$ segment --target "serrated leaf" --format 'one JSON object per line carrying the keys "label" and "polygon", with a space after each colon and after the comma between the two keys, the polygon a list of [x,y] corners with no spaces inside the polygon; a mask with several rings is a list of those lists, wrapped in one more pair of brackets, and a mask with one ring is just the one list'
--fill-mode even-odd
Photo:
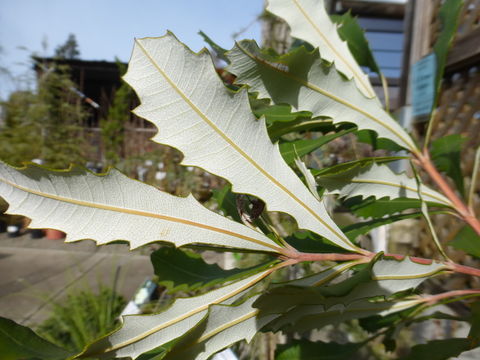
{"label": "serrated leaf", "polygon": [[451,338],[453,339],[437,340],[433,340],[426,343],[413,346],[409,354],[405,357],[400,358],[403,360],[419,360],[423,359],[436,360],[446,360],[460,355],[461,353],[470,349],[470,340],[463,338]]}
{"label": "serrated leaf", "polygon": [[369,43],[365,35],[365,31],[358,23],[357,19],[353,17],[350,10],[342,15],[330,15],[331,19],[338,24],[338,32],[341,38],[346,41],[351,53],[359,65],[367,67],[381,77],[383,76],[381,71],[374,57]]}
{"label": "serrated leaf", "polygon": [[353,359],[355,354],[364,344],[362,343],[345,343],[325,342],[319,341],[315,342],[303,339],[301,340],[294,340],[286,344],[278,345],[275,352],[275,359],[278,360],[349,360]]}
{"label": "serrated leaf", "polygon": [[297,141],[284,142],[280,144],[280,151],[284,159],[288,164],[292,164],[294,161],[296,156],[301,157],[310,153],[337,138],[354,131],[354,129],[350,129],[348,130],[344,130],[331,134],[321,136],[315,139],[295,140]]}
{"label": "serrated leaf", "polygon": [[266,313],[283,313],[297,305],[296,312],[301,306],[322,305],[327,310],[336,304],[349,305],[367,298],[378,297],[388,297],[394,294],[418,287],[422,282],[447,269],[443,263],[419,264],[408,258],[401,260],[389,259],[385,258],[375,261],[352,276],[341,282],[326,287],[324,279],[328,279],[332,276],[338,276],[337,272],[346,270],[352,263],[346,265],[343,269],[338,267],[327,270],[319,281],[311,285],[315,288],[306,287],[297,281],[288,283],[282,287],[276,287],[258,300],[256,305]]}
{"label": "serrated leaf", "polygon": [[[347,199],[342,204],[347,207],[357,216],[365,218],[377,218],[401,212],[410,209],[418,209],[422,206],[420,200],[403,198],[391,199],[386,198],[380,199],[376,199],[373,197],[363,199],[359,196]],[[434,203],[427,203],[429,207],[445,207],[447,206]]]}
{"label": "serrated leaf", "polygon": [[468,254],[478,258],[480,258],[480,236],[468,225],[464,227],[456,234],[454,239],[447,244],[457,249],[464,251]]}
{"label": "serrated leaf", "polygon": [[[309,119],[312,115],[308,112],[300,112],[292,113],[290,105],[268,105],[268,103],[263,106],[259,108],[254,108],[252,105],[252,110],[256,117],[260,119],[263,115],[268,126],[278,122],[282,123],[298,121]],[[262,103],[265,101],[263,99]]]}
{"label": "serrated leaf", "polygon": [[314,196],[318,200],[320,201],[320,197],[317,190],[317,185],[314,177],[304,162],[297,157],[297,158],[294,159],[295,164],[298,169],[302,174],[305,182],[310,191]]}
{"label": "serrated leaf", "polygon": [[373,150],[388,150],[394,152],[398,152],[404,149],[399,145],[393,141],[387,138],[379,137],[378,134],[371,130],[365,129],[359,131],[355,134],[359,142],[365,143],[371,145]]}
{"label": "serrated leaf", "polygon": [[292,36],[306,41],[316,48],[320,49],[322,59],[335,64],[339,71],[349,79],[353,78],[356,84],[365,96],[371,98],[375,97],[375,93],[366,74],[361,69],[356,62],[349,50],[346,42],[342,40],[337,32],[337,25],[332,22],[327,14],[323,0],[269,0],[267,10],[275,15],[284,19],[290,26]]}
{"label": "serrated leaf", "polygon": [[369,157],[347,162],[342,163],[322,169],[318,169],[312,170],[313,176],[323,175],[327,175],[338,174],[342,173],[370,165],[374,163],[379,164],[383,164],[395,161],[404,159],[408,159],[407,157],[397,156],[390,156],[388,157]]}
{"label": "serrated leaf", "polygon": [[[381,226],[393,223],[399,221],[407,219],[417,218],[423,216],[422,212],[417,212],[413,213],[402,214],[384,217],[371,220],[370,221],[360,222],[343,227],[342,230],[352,241],[361,235],[364,235],[371,231],[371,230]],[[430,211],[430,214],[435,214],[442,213],[444,212],[438,211]]]}
{"label": "serrated leaf", "polygon": [[431,158],[438,170],[443,172],[453,180],[458,191],[463,195],[465,194],[464,182],[461,167],[461,155],[462,145],[465,140],[460,134],[453,134],[434,140],[431,145]]}
{"label": "serrated leaf", "polygon": [[216,43],[207,35],[202,31],[197,32],[212,49],[217,57],[218,58],[226,62],[227,63],[229,63],[229,59],[225,56],[227,50],[222,47]]}
{"label": "serrated leaf", "polygon": [[372,150],[387,150],[393,152],[399,152],[403,150],[402,146],[391,140],[387,138],[379,137],[378,134],[371,130],[364,129],[359,131],[355,134],[358,141],[367,144],[371,145]]}
{"label": "serrated leaf", "polygon": [[471,327],[469,332],[468,334],[468,338],[472,347],[476,347],[480,346],[480,302],[476,301],[478,302],[475,302],[470,305],[471,313],[469,321],[471,323]]}
{"label": "serrated leaf", "polygon": [[227,184],[220,189],[212,189],[212,197],[216,202],[220,211],[225,215],[229,216],[233,219],[238,222],[242,222],[241,218],[237,209],[236,203],[236,199],[235,195],[231,191],[231,184]]}
{"label": "serrated leaf", "polygon": [[[360,263],[353,261],[330,267],[318,273],[294,280],[278,283],[274,283],[266,293],[258,299],[254,306],[260,309],[263,314],[281,314],[286,312],[294,306],[303,305],[309,305],[321,303],[326,299],[326,295],[314,290],[310,287],[321,287],[326,285],[346,271]],[[349,281],[350,284],[346,284],[343,280],[340,285],[335,284],[330,292],[332,296],[345,294],[352,289],[352,281]]]}
{"label": "serrated leaf", "polygon": [[314,233],[307,231],[296,231],[290,236],[285,237],[286,242],[297,250],[302,252],[313,253],[343,253],[347,251],[339,248],[324,238]]}
{"label": "serrated leaf", "polygon": [[359,262],[355,261],[351,261],[332,266],[328,268],[317,273],[312,274],[305,277],[284,282],[280,283],[276,283],[272,284],[272,288],[283,286],[310,287],[312,286],[316,287],[323,286],[327,284],[332,280],[336,278],[340,275],[346,271],[359,264]]}
{"label": "serrated leaf", "polygon": [[435,81],[436,96],[433,107],[435,107],[439,94],[448,54],[449,49],[455,37],[459,21],[459,16],[463,6],[463,0],[448,0],[443,2],[438,15],[440,18],[441,30],[433,47],[433,50],[435,54],[437,63],[437,71]]}
{"label": "serrated leaf", "polygon": [[317,131],[325,134],[332,131],[336,131],[337,129],[333,124],[331,120],[319,119],[321,120],[309,120],[307,121],[300,119],[287,123],[276,122],[267,128],[268,132],[273,142],[274,141],[279,140],[282,136],[291,133],[299,133],[311,131]]}
{"label": "serrated leaf", "polygon": [[169,354],[165,358],[165,360],[181,360],[185,359],[200,360],[206,360],[212,355],[225,348],[237,342],[244,340],[250,342],[253,337],[261,328],[276,316],[269,316],[258,318],[259,311],[251,306],[258,296],[253,296],[242,303],[234,306],[224,305],[211,305],[208,315],[205,320],[189,333],[180,340]]}
{"label": "serrated leaf", "polygon": [[[318,184],[326,188],[331,194],[337,194],[342,198],[350,198],[358,196],[365,198],[372,196],[378,199],[386,197],[391,199],[400,198],[404,198],[419,199],[419,196],[415,179],[409,178],[404,173],[400,174],[395,174],[388,166],[373,164],[362,167],[354,167],[349,170],[343,172],[331,174],[323,174],[317,177]],[[447,206],[451,206],[450,201],[441,194],[431,189],[426,186],[422,186],[421,194],[424,201],[439,203]]]}
{"label": "serrated leaf", "polygon": [[419,304],[421,300],[412,300],[397,302],[370,302],[366,300],[360,300],[348,306],[342,304],[338,304],[328,309],[321,305],[310,305],[297,307],[268,324],[267,329],[291,331],[302,332],[313,329],[319,329],[327,325],[337,324],[346,321],[376,315],[384,316],[413,307]]}
{"label": "serrated leaf", "polygon": [[135,358],[145,352],[159,347],[181,336],[198,324],[207,314],[210,305],[224,303],[236,296],[260,281],[272,272],[275,268],[271,268],[248,278],[230,284],[196,297],[178,299],[168,309],[161,313],[153,315],[140,315],[124,316],[122,327],[111,334],[89,345],[78,357],[82,358],[114,356],[119,357],[130,357]]}
{"label": "serrated leaf", "polygon": [[281,251],[278,247],[264,235],[215,213],[205,208],[191,196],[184,198],[176,197],[150,186],[129,178],[114,169],[103,175],[96,175],[79,167],[73,167],[66,171],[53,171],[33,164],[17,169],[0,162],[0,194],[10,205],[7,213],[24,215],[32,219],[30,228],[52,228],[61,230],[67,233],[66,241],[71,242],[83,239],[93,239],[100,245],[116,240],[128,240],[132,249],[154,241],[167,241],[179,246],[194,243],[205,243],[210,245],[242,248],[260,251]]}
{"label": "serrated leaf", "polygon": [[142,104],[134,110],[135,114],[152,122],[158,127],[159,131],[153,138],[154,141],[177,148],[184,154],[183,165],[197,166],[226,179],[231,183],[234,192],[252,194],[265,202],[269,211],[287,212],[297,220],[299,227],[314,231],[327,238],[341,247],[352,250],[358,250],[340,231],[328,215],[323,204],[317,201],[295,174],[282,159],[277,145],[272,144],[267,134],[264,121],[257,121],[250,110],[247,92],[244,88],[235,93],[228,90],[219,79],[213,67],[210,56],[205,52],[194,54],[171,34],[162,37],[137,39],[125,79],[137,92]]}
{"label": "serrated leaf", "polygon": [[49,360],[62,360],[70,356],[69,352],[55,345],[40,337],[29,328],[18,324],[11,320],[6,318],[0,317],[0,353],[2,360],[34,359]]}
{"label": "serrated leaf", "polygon": [[196,291],[217,285],[233,281],[253,274],[259,272],[272,265],[272,262],[262,264],[243,269],[235,269],[225,270],[221,268],[216,264],[208,264],[202,259],[201,255],[191,251],[182,250],[170,247],[162,247],[151,254],[151,261],[154,269],[154,273],[158,276],[158,283],[166,287],[169,292],[184,291]]}
{"label": "serrated leaf", "polygon": [[251,108],[256,117],[259,119],[263,116],[267,125],[267,130],[270,137],[273,142],[279,140],[281,136],[292,132],[299,133],[303,131],[318,131],[324,134],[337,130],[330,120],[311,120],[311,113],[306,111],[302,112],[292,112],[291,105],[270,105],[270,101],[267,99],[257,99],[250,93],[250,102]]}
{"label": "serrated leaf", "polygon": [[331,118],[334,124],[345,122],[354,123],[360,130],[365,129],[374,130],[379,137],[389,139],[414,153],[419,153],[415,143],[402,127],[386,112],[379,105],[376,99],[367,99],[356,87],[354,83],[344,79],[337,71],[334,65],[328,66],[323,63],[317,51],[309,52],[303,47],[296,49],[285,55],[278,56],[262,52],[254,41],[241,41],[227,55],[231,61],[228,70],[237,76],[236,83],[249,85],[251,92],[257,92],[259,98],[271,98],[274,104],[290,103],[296,111],[310,111],[313,117],[321,116]]}
{"label": "serrated leaf", "polygon": [[418,309],[414,307],[411,307],[401,311],[389,314],[385,316],[375,315],[360,319],[359,324],[363,329],[371,333],[374,333],[379,330],[383,328],[390,328],[401,320],[409,317],[413,313]]}

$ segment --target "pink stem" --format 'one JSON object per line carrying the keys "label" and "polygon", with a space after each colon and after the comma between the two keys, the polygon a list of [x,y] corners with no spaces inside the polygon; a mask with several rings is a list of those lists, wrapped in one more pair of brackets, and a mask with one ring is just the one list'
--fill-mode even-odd
{"label": "pink stem", "polygon": [[[288,264],[293,264],[306,261],[345,261],[360,260],[365,263],[370,261],[377,255],[372,252],[368,252],[364,254],[351,254],[329,253],[306,253],[297,251],[291,247],[287,249],[284,249],[282,257],[288,261]],[[480,269],[454,263],[449,261],[440,262],[445,265],[447,270],[454,272],[480,277]],[[412,262],[428,265],[434,261],[433,259],[429,259],[417,257],[409,257]],[[406,258],[406,255],[386,253],[383,256],[393,258],[400,261]]]}
{"label": "pink stem", "polygon": [[451,291],[443,293],[436,295],[429,296],[422,299],[422,301],[428,304],[433,304],[443,299],[452,297],[470,295],[476,294],[480,294],[480,290],[474,289],[476,290],[459,290]]}
{"label": "pink stem", "polygon": [[476,218],[474,213],[467,206],[457,195],[454,191],[445,180],[433,164],[427,151],[422,154],[417,155],[418,164],[428,173],[431,178],[437,185],[441,189],[444,194],[451,202],[455,209],[465,222],[469,224],[479,236],[480,234],[480,221]]}

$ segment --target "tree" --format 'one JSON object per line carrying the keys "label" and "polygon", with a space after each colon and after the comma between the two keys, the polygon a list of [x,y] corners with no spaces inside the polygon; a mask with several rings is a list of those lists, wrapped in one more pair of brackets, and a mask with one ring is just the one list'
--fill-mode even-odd
{"label": "tree", "polygon": [[71,81],[68,67],[44,64],[39,64],[42,69],[37,78],[37,86],[35,90],[28,89],[12,93],[7,101],[1,103],[5,121],[0,132],[0,157],[12,164],[19,165],[23,162],[35,159],[42,159],[46,165],[55,168],[66,168],[72,161],[83,164],[85,160],[85,154],[88,149],[85,139],[79,135],[81,131],[81,126],[88,115],[88,112],[71,89],[75,85]]}
{"label": "tree", "polygon": [[80,56],[80,52],[78,47],[78,43],[74,34],[69,34],[67,39],[65,43],[56,47],[55,52],[55,57],[61,59],[69,59],[67,60],[78,59]]}
{"label": "tree", "polygon": [[[105,151],[105,161],[107,165],[118,165],[120,160],[122,157],[125,134],[125,125],[130,118],[129,110],[133,94],[130,88],[126,83],[122,83],[120,87],[115,92],[112,103],[109,107],[106,117],[100,120],[101,133]],[[117,59],[117,65],[121,74],[126,73],[126,66]]]}
{"label": "tree", "polygon": [[[255,333],[268,331],[304,334],[327,325],[359,320],[362,329],[370,334],[364,340],[347,344],[315,342],[306,337],[278,349],[278,359],[299,359],[306,356],[347,359],[372,339],[382,338],[388,350],[394,347],[398,330],[415,322],[452,316],[424,311],[438,304],[463,300],[470,310],[469,316],[452,318],[472,324],[468,338],[446,339],[412,347],[410,359],[428,353],[430,358],[445,359],[479,346],[478,305],[468,300],[480,296],[480,289],[461,289],[421,295],[418,286],[434,277],[455,274],[480,277],[480,269],[452,262],[431,225],[438,254],[436,260],[372,251],[361,247],[357,237],[381,225],[409,218],[424,217],[430,225],[430,213],[442,212],[462,218],[471,230],[473,248],[480,247],[480,222],[440,174],[430,158],[430,143],[420,149],[415,140],[393,119],[374,95],[370,82],[354,59],[359,54],[343,43],[320,2],[281,0],[271,0],[268,10],[289,22],[293,36],[309,42],[316,50],[299,47],[283,55],[258,47],[254,41],[239,41],[228,54],[229,71],[236,76],[236,90],[228,89],[217,75],[208,52],[194,53],[169,33],[161,38],[137,39],[125,79],[136,91],[142,103],[134,112],[155,124],[159,130],[152,140],[178,149],[184,154],[183,166],[197,166],[226,179],[231,185],[216,196],[221,214],[210,211],[192,197],[178,198],[131,179],[113,169],[105,175],[95,175],[77,166],[60,173],[36,166],[13,168],[0,162],[0,195],[12,205],[10,210],[32,218],[32,226],[59,228],[67,233],[67,241],[95,239],[99,245],[123,238],[134,248],[156,241],[169,242],[176,247],[162,247],[150,257],[157,275],[170,290],[179,289],[196,295],[179,299],[159,314],[124,317],[122,327],[86,347],[76,358],[207,359],[221,349],[242,340],[251,340]],[[310,169],[301,158],[336,137],[361,130],[373,131],[377,137],[408,152],[414,177],[395,173],[385,164],[400,159],[396,156],[365,158],[320,169]],[[207,263],[187,248],[260,253],[263,259],[251,268],[225,270]],[[354,212],[362,211],[372,219],[340,227],[325,209],[326,195],[337,195],[340,202]],[[310,261],[324,266],[306,276],[274,284],[264,280],[274,273]],[[439,73],[434,86],[439,89],[444,57],[456,27],[445,26],[436,48]],[[441,11],[443,22],[455,21],[461,9],[461,1],[448,0]],[[252,206],[238,206],[242,214],[235,214],[234,193],[247,194]],[[422,182],[419,172],[429,175],[440,191],[434,190]],[[29,331],[8,321],[2,328],[11,333]],[[303,139],[306,130],[318,136]],[[26,337],[25,343],[42,340]],[[11,345],[22,349],[21,340]],[[272,212],[291,215],[273,217]],[[284,224],[295,230],[288,233]],[[351,42],[348,31],[343,36]]]}

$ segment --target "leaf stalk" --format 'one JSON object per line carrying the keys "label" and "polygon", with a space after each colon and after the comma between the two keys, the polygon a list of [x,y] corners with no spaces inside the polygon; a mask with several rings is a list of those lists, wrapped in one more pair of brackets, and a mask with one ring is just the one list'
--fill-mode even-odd
{"label": "leaf stalk", "polygon": [[[282,256],[285,260],[282,264],[282,267],[306,261],[348,261],[357,260],[359,264],[362,263],[368,263],[378,254],[366,251],[364,254],[356,254],[352,253],[348,254],[342,253],[306,253],[297,251],[292,248],[284,249]],[[465,274],[473,276],[480,277],[480,269],[458,264],[451,261],[442,261],[441,263],[445,265],[445,270],[453,272]],[[410,256],[410,260],[416,263],[428,265],[437,260]],[[389,257],[394,259],[400,261],[406,258],[406,255],[389,253],[383,253],[384,257]]]}
{"label": "leaf stalk", "polygon": [[454,208],[466,223],[470,225],[475,232],[480,236],[480,222],[475,216],[475,215],[459,197],[445,180],[433,164],[430,158],[428,151],[424,150],[423,154],[417,155],[417,163],[428,173],[431,178],[437,185],[448,199],[450,200]]}

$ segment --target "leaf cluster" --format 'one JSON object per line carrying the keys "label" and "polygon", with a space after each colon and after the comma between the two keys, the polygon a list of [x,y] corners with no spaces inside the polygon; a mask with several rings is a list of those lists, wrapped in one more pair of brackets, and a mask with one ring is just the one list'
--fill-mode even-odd
{"label": "leaf cluster", "polygon": [[[228,52],[202,33],[206,41],[228,65],[227,70],[235,76],[235,83],[226,85],[219,77],[206,50],[195,54],[171,33],[161,37],[137,39],[124,80],[134,89],[141,103],[133,112],[159,128],[152,140],[182,152],[181,165],[196,167],[226,180],[229,185],[214,191],[214,212],[192,197],[177,197],[132,179],[113,169],[102,175],[93,174],[77,166],[58,172],[30,164],[17,169],[0,162],[0,194],[10,205],[8,212],[31,217],[31,227],[59,228],[67,233],[67,242],[93,238],[99,245],[124,239],[133,249],[154,242],[168,242],[150,255],[158,283],[179,297],[160,313],[122,317],[121,327],[87,345],[72,358],[207,359],[221,350],[243,340],[250,342],[255,334],[267,331],[303,334],[303,338],[277,348],[277,359],[347,359],[372,341],[382,341],[385,351],[394,351],[398,332],[416,322],[439,318],[473,323],[468,339],[435,340],[413,347],[407,358],[417,358],[432,353],[431,358],[445,359],[478,346],[478,308],[473,304],[468,319],[424,312],[435,305],[478,296],[480,290],[466,289],[421,296],[424,282],[456,272],[478,277],[480,270],[451,262],[433,230],[441,261],[373,251],[361,241],[376,228],[404,220],[424,217],[431,225],[430,215],[455,213],[469,224],[451,244],[477,257],[479,241],[472,216],[444,181],[437,182],[439,190],[424,184],[417,173],[422,169],[436,176],[439,170],[451,178],[462,195],[464,186],[459,165],[461,139],[456,136],[436,140],[428,151],[419,149],[418,142],[398,123],[378,98],[362,66],[366,66],[383,79],[363,33],[350,13],[331,21],[321,1],[299,0],[270,0],[266,10],[288,22],[293,36],[304,43],[283,54],[259,47],[254,41],[240,41]],[[362,157],[336,164],[325,155],[337,143],[354,137],[376,148],[404,151],[402,155],[389,153],[379,157]],[[309,336],[314,330],[355,321],[368,336],[353,343],[313,342]],[[447,0],[442,11],[446,25],[436,47],[440,69],[454,31],[461,1]],[[205,262],[199,252],[206,250],[242,257],[251,252],[264,259],[248,266],[229,269]],[[123,139],[123,104],[128,92],[120,89],[110,115],[119,121],[103,131],[115,153]],[[413,175],[395,172],[390,166],[393,162],[414,160]],[[28,333],[32,342],[45,341],[5,319],[2,329]],[[30,356],[28,338],[12,351],[20,356]],[[65,115],[56,107],[53,120]],[[47,359],[50,345],[44,345]]]}

